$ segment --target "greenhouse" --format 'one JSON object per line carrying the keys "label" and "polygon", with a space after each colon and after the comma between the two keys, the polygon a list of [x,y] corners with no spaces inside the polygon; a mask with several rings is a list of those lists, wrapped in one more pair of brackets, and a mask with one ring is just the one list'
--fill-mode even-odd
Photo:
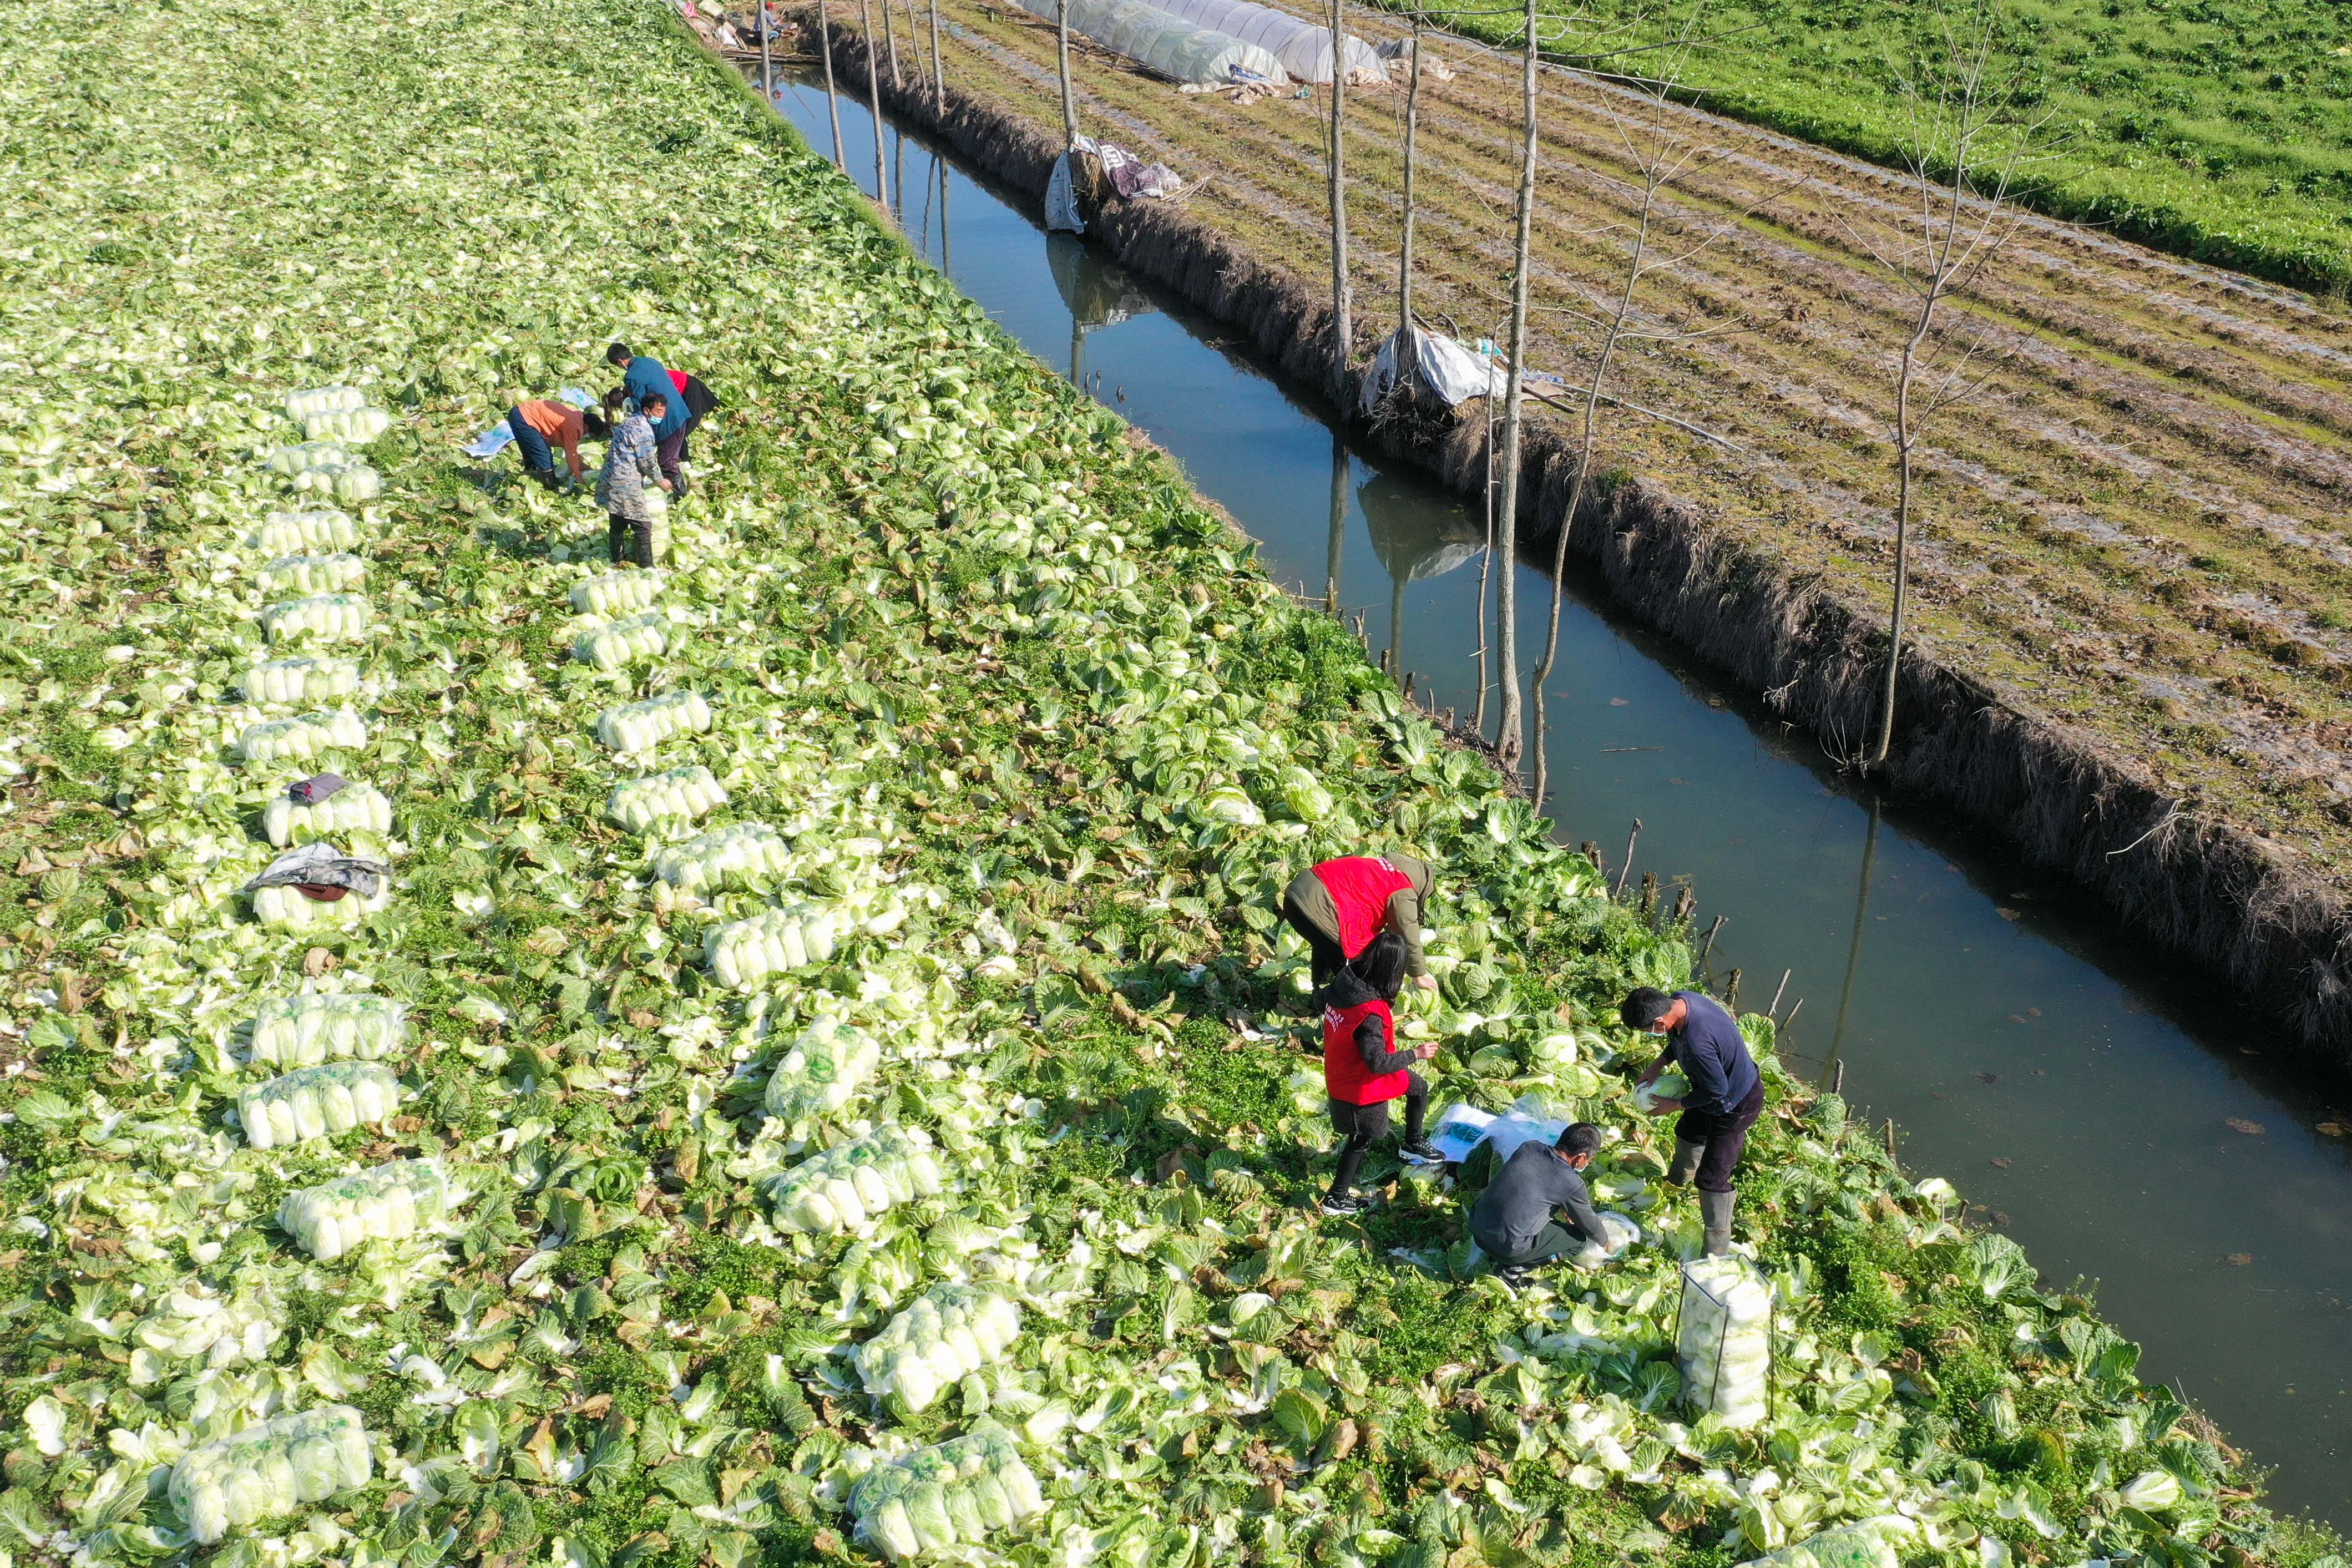
{"label": "greenhouse", "polygon": [[[1281,82],[1285,77],[1284,62],[1266,47],[1242,40],[1136,0],[1068,0],[1067,17],[1070,27],[1107,48],[1133,60],[1154,73],[1184,84],[1213,85],[1254,79]],[[1050,21],[1060,14],[1055,0],[1022,0],[1029,11]]]}
{"label": "greenhouse", "polygon": [[[1332,80],[1332,48],[1330,30],[1283,11],[1245,0],[1153,0],[1158,9],[1198,26],[1213,29],[1272,53],[1288,76],[1307,83],[1325,83]],[[1378,82],[1387,80],[1384,64],[1370,42],[1351,35],[1347,41],[1348,79],[1351,82]]]}

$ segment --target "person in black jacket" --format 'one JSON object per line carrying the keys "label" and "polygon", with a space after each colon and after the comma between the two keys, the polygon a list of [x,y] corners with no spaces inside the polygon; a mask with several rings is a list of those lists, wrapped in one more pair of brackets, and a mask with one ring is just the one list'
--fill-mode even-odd
{"label": "person in black jacket", "polygon": [[1389,1100],[1403,1097],[1407,1107],[1402,1154],[1415,1163],[1442,1163],[1444,1156],[1423,1136],[1429,1089],[1410,1064],[1434,1055],[1435,1047],[1401,1047],[1391,1005],[1404,983],[1409,959],[1402,938],[1384,931],[1334,976],[1324,996],[1325,1079],[1333,1129],[1342,1141],[1335,1180],[1322,1205],[1322,1213],[1339,1217],[1359,1214],[1368,1205],[1352,1191],[1370,1145],[1390,1131]]}
{"label": "person in black jacket", "polygon": [[1679,1111],[1675,1154],[1665,1178],[1673,1185],[1695,1181],[1697,1189],[1708,1256],[1721,1256],[1730,1250],[1736,1198],[1732,1179],[1750,1129],[1759,1119],[1766,1099],[1760,1072],[1733,1016],[1717,1003],[1697,991],[1665,994],[1647,986],[1633,991],[1621,1005],[1621,1018],[1627,1026],[1665,1037],[1669,1044],[1639,1080],[1651,1085],[1668,1065],[1679,1065],[1692,1086],[1685,1100],[1658,1096],[1652,1104],[1653,1116]]}

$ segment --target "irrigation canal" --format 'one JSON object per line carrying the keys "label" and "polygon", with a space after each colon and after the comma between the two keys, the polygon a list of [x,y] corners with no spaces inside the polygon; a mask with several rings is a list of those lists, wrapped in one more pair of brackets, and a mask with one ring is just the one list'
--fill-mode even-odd
{"label": "irrigation canal", "polygon": [[[1974,848],[1966,830],[1863,794],[1808,742],[1610,612],[1598,587],[1570,580],[1559,667],[1547,689],[1552,817],[1570,838],[1600,840],[1613,871],[1635,817],[1643,823],[1633,865],[1695,886],[1702,925],[1727,916],[1708,961],[1717,983],[1740,967],[1742,1003],[1761,1009],[1788,969],[1786,1058],[1825,1075],[1842,1061],[1855,1115],[1896,1121],[1907,1168],[1948,1175],[2053,1279],[2093,1279],[2108,1320],[2146,1347],[2142,1376],[2172,1383],[2274,1471],[2273,1502],[2352,1526],[2352,1134],[2321,1134],[2333,1111],[2273,1065],[2263,1030],[2216,1010],[2193,980],[2123,940],[2088,900]],[[1071,236],[1044,234],[1033,197],[1004,193],[889,126],[889,179],[909,237],[1014,337],[1169,449],[1260,543],[1261,560],[1277,579],[1318,595],[1336,573],[1345,610],[1365,616],[1374,649],[1392,651],[1423,699],[1469,714],[1476,704],[1484,520],[1434,484],[1335,435],[1326,405],[1274,380],[1219,328],[1097,258]],[[832,139],[823,89],[778,75],[777,107],[821,151]],[[864,104],[837,100],[850,171],[874,189],[873,132]],[[1523,669],[1539,654],[1549,579],[1522,569]]]}

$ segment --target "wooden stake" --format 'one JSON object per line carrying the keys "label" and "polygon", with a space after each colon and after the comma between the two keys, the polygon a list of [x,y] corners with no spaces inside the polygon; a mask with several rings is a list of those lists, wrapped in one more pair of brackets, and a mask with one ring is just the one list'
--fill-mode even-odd
{"label": "wooden stake", "polygon": [[1801,1007],[1803,999],[1801,995],[1791,1007],[1787,1017],[1778,1024],[1777,1028],[1778,1033],[1785,1034],[1790,1027],[1798,1012]]}
{"label": "wooden stake", "polygon": [[1723,1001],[1725,1011],[1736,1013],[1736,1005],[1743,973],[1741,969],[1736,967],[1730,971]]}
{"label": "wooden stake", "polygon": [[1706,931],[1697,960],[1698,963],[1703,964],[1716,940],[1717,936],[1723,925],[1727,922],[1727,916],[1717,915]]}
{"label": "wooden stake", "polygon": [[1841,1059],[1835,1064],[1832,1092],[1843,1097],[1846,1063]]}
{"label": "wooden stake", "polygon": [[1895,1120],[1891,1117],[1886,1120],[1885,1126],[1885,1139],[1886,1150],[1891,1162],[1896,1162],[1899,1165],[1899,1156],[1897,1149]]}
{"label": "wooden stake", "polygon": [[1768,1016],[1774,1017],[1777,1021],[1779,1005],[1786,986],[1792,973],[1792,969],[1784,969],[1771,1004],[1768,1010]]}

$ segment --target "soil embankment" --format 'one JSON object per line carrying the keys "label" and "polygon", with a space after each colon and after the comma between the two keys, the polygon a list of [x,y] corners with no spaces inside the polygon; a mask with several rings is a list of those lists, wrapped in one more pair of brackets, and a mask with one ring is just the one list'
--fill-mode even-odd
{"label": "soil embankment", "polygon": [[[2282,1020],[2330,1068],[2352,1063],[2352,919],[2335,864],[2347,833],[2352,642],[2337,632],[2352,586],[2336,518],[2352,473],[2352,331],[2298,298],[2036,219],[1956,314],[1955,342],[1974,342],[2000,367],[1994,384],[1933,433],[1916,647],[1907,661],[1891,784],[1964,815],[2018,854],[2095,889],[2128,926],[2210,968]],[[1891,542],[1884,424],[1895,291],[1851,251],[1864,223],[1900,195],[1889,174],[1699,115],[1673,132],[1706,140],[1663,225],[1683,261],[1644,286],[1641,322],[1663,340],[1628,362],[1619,394],[1722,434],[1737,449],[1623,412],[1603,432],[1604,491],[1572,522],[1569,542],[1630,609],[1717,664],[1836,750],[1853,751],[1871,724]],[[1303,101],[1233,105],[1181,94],[1095,55],[1082,62],[1082,122],[1194,180],[1188,200],[1112,208],[1093,237],[1119,261],[1245,333],[1257,350],[1309,385],[1322,382],[1329,333],[1317,107]],[[1516,80],[1461,46],[1455,79],[1425,87],[1416,299],[1423,316],[1476,337],[1502,300]],[[932,105],[926,61],[882,95],[907,122],[932,128],[973,164],[1022,191],[1041,194],[1059,143],[1049,29],[953,4],[944,115]],[[1575,375],[1574,316],[1605,286],[1627,192],[1604,132],[1632,132],[1643,110],[1591,85],[1555,79],[1548,89],[1536,363]],[[1397,93],[1351,95],[1360,355],[1393,314]],[[1542,546],[1561,528],[1574,448],[1564,431],[1538,422],[1527,454],[1520,536]],[[1486,465],[1476,416],[1451,429],[1389,427],[1389,443],[1475,495]],[[835,18],[843,85],[866,79],[858,37]]]}

